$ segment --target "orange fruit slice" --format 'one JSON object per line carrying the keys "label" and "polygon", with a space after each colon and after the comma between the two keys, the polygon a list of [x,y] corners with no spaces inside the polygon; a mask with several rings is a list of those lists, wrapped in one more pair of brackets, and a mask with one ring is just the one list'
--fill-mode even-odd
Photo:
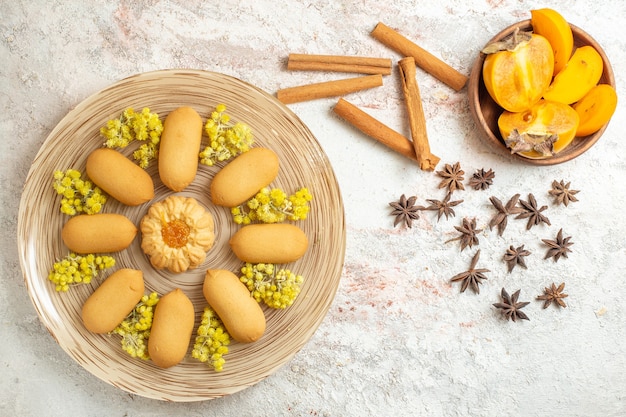
{"label": "orange fruit slice", "polygon": [[579,122],[579,115],[571,106],[561,103],[541,100],[528,110],[516,113],[505,111],[501,114],[498,120],[498,126],[502,136],[512,153],[516,153],[532,159],[540,159],[552,156],[568,146],[575,136]]}
{"label": "orange fruit slice", "polygon": [[497,104],[507,111],[516,112],[527,110],[539,100],[550,83],[552,79],[554,64],[554,56],[549,41],[544,37],[539,35],[516,31],[510,38],[496,44],[489,45],[482,51],[488,54],[483,65],[483,81],[488,92]]}
{"label": "orange fruit slice", "polygon": [[553,9],[543,8],[544,9],[531,10],[531,23],[534,33],[544,36],[550,43],[552,47],[554,55],[554,74],[560,72],[566,65],[572,54],[574,44],[573,39],[573,34],[570,26],[563,16]]}
{"label": "orange fruit slice", "polygon": [[573,105],[574,110],[578,113],[580,122],[575,136],[587,136],[597,131],[608,122],[616,110],[617,102],[617,95],[615,89],[611,86],[607,84],[599,84],[591,89],[582,99]]}
{"label": "orange fruit slice", "polygon": [[602,58],[596,49],[592,46],[586,45],[576,49],[564,69],[555,76],[551,84],[544,93],[542,97],[547,100],[560,102],[566,104],[571,104],[579,100],[593,87],[599,82],[603,72],[603,62]]}

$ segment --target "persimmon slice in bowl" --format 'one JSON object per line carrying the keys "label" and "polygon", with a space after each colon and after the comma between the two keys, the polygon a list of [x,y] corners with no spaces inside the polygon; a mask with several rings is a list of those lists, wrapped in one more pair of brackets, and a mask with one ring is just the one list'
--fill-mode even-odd
{"label": "persimmon slice in bowl", "polygon": [[499,41],[490,44],[482,51],[487,54],[485,59],[482,73],[485,86],[492,98],[504,109],[511,112],[519,112],[528,109],[540,99],[552,80],[554,57],[549,41],[542,36],[527,32],[515,31],[511,36]]}
{"label": "persimmon slice in bowl", "polygon": [[607,84],[599,84],[594,87],[579,101],[573,105],[574,110],[578,113],[580,120],[576,136],[588,136],[600,130],[611,118],[617,107],[617,95],[615,89],[611,86]]}
{"label": "persimmon slice in bowl", "polygon": [[572,104],[579,100],[598,83],[602,75],[603,69],[603,64],[602,57],[594,47],[588,45],[577,48],[563,70],[555,76],[551,84],[544,93],[543,97],[547,100],[555,101],[567,104]]}
{"label": "persimmon slice in bowl", "polygon": [[512,112],[504,111],[498,120],[498,126],[507,146],[513,151],[528,158],[539,159],[553,156],[569,145],[575,136],[579,122],[579,115],[571,106],[561,103],[541,100],[528,110],[521,112]]}
{"label": "persimmon slice in bowl", "polygon": [[544,36],[550,43],[552,47],[554,55],[554,73],[555,75],[563,69],[572,55],[574,44],[573,34],[570,26],[564,17],[555,10],[547,8],[531,10],[531,23],[534,33]]}

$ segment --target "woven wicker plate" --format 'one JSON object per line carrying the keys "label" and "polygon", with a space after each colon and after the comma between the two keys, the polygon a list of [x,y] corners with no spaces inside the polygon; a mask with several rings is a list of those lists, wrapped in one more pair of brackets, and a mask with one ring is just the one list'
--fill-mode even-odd
{"label": "woven wicker plate", "polygon": [[[342,199],[333,171],[325,154],[312,134],[296,115],[270,95],[235,78],[215,73],[190,70],[167,70],[146,73],[127,78],[91,96],[66,115],[47,138],[34,160],[26,181],[20,205],[18,224],[18,241],[21,265],[29,294],[42,321],[62,348],[84,368],[101,379],[128,392],[146,397],[170,401],[194,401],[211,399],[234,393],[263,380],[292,358],[310,338],[325,317],[336,292],[341,274],[345,250],[345,226]],[[287,267],[306,278],[301,293],[292,306],[284,310],[266,310],[267,330],[263,337],[253,344],[231,343],[224,371],[217,373],[188,355],[180,365],[164,370],[148,361],[134,359],[121,350],[119,335],[93,335],[85,329],[80,318],[81,305],[101,281],[72,288],[68,293],[56,293],[47,276],[53,263],[68,254],[59,234],[68,217],[59,213],[59,199],[51,186],[53,170],[73,168],[84,171],[87,154],[104,143],[98,128],[130,106],[138,110],[146,106],[164,118],[169,111],[183,105],[193,106],[205,120],[218,103],[224,103],[232,119],[245,122],[253,129],[257,145],[271,148],[278,154],[281,164],[278,177],[272,184],[290,193],[303,186],[308,187],[314,197],[309,218],[298,223],[309,237],[310,246],[305,256]],[[176,275],[154,270],[141,250],[139,235],[128,249],[115,255],[117,266],[144,270],[147,291],[156,291],[162,295],[177,287],[183,289],[195,305],[198,319],[206,302],[201,294],[204,272],[209,268],[227,269],[236,273],[241,266],[228,247],[228,239],[237,230],[227,209],[213,206],[208,195],[209,183],[220,167],[200,166],[196,180],[180,195],[193,196],[214,215],[216,226],[216,243],[198,270]],[[110,198],[103,211],[124,214],[138,225],[150,203],[137,207],[127,207]],[[160,181],[154,163],[147,169],[155,181],[155,202],[171,194]],[[123,152],[128,155],[133,151],[130,146]]]}

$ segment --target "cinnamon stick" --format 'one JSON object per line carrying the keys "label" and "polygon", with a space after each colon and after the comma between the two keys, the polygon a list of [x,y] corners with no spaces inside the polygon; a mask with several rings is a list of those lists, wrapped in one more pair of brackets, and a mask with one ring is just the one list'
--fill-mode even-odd
{"label": "cinnamon stick", "polygon": [[277,92],[277,98],[285,104],[307,101],[320,98],[336,96],[341,96],[353,92],[380,86],[384,85],[383,84],[382,74],[378,74],[324,82],[305,85],[283,89]]}
{"label": "cinnamon stick", "polygon": [[419,165],[422,170],[433,171],[440,160],[441,159],[431,153],[428,139],[426,123],[421,98],[419,87],[416,78],[416,65],[413,57],[406,57],[399,61],[398,66],[400,72],[405,103],[408,115],[412,141]]}
{"label": "cinnamon stick", "polygon": [[293,53],[288,56],[287,70],[297,70],[330,71],[355,73],[388,75],[391,73],[392,65],[391,59],[368,57],[352,56],[330,55],[298,54]]}
{"label": "cinnamon stick", "polygon": [[467,82],[468,78],[446,63],[414,43],[396,31],[387,26],[382,23],[378,23],[371,33],[372,36],[390,48],[406,56],[412,56],[418,66],[427,72],[457,91],[461,90]]}
{"label": "cinnamon stick", "polygon": [[410,140],[384,124],[341,97],[332,111],[365,134],[402,155],[417,162],[415,150]]}

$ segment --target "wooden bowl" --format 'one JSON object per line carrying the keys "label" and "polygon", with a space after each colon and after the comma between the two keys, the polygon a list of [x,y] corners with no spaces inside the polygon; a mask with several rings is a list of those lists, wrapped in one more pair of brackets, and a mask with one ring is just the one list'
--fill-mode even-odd
{"label": "wooden bowl", "polygon": [[[592,147],[600,138],[608,126],[608,123],[595,133],[584,137],[576,137],[569,145],[554,156],[542,159],[531,159],[518,154],[512,154],[504,142],[497,125],[498,118],[503,110],[491,97],[485,87],[482,77],[482,68],[486,55],[481,52],[473,64],[468,85],[469,103],[472,115],[482,133],[483,139],[496,151],[509,157],[513,160],[535,165],[552,165],[562,163],[574,159]],[[570,24],[573,34],[575,48],[580,46],[591,45],[598,51],[602,58],[604,65],[603,73],[599,83],[609,84],[615,88],[615,81],[613,71],[609,61],[605,53],[598,43],[588,34],[579,28]],[[532,31],[531,20],[525,20],[512,25],[503,30],[492,38],[487,44],[501,40],[510,35],[518,28],[523,31]]]}

